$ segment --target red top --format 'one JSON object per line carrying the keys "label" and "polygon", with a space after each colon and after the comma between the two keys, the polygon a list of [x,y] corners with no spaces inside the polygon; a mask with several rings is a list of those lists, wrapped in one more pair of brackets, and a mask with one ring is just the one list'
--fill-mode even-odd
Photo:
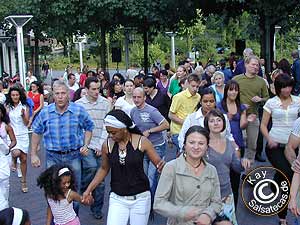
{"label": "red top", "polygon": [[38,107],[39,109],[40,103],[40,98],[41,94],[39,93],[34,93],[31,91],[28,92],[28,97],[32,99],[34,103],[34,110],[33,108],[34,112]]}

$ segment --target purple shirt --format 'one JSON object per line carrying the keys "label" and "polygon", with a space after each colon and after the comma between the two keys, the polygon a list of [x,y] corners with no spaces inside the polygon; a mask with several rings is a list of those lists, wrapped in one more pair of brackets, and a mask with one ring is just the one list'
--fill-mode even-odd
{"label": "purple shirt", "polygon": [[[138,109],[140,108],[135,107],[132,109],[130,114],[131,118],[138,128],[143,132],[152,128],[160,125],[165,119],[157,109],[145,103],[145,105],[143,109]],[[155,146],[163,144],[165,142],[163,136],[162,132],[155,132],[150,134],[148,138],[152,143]]]}

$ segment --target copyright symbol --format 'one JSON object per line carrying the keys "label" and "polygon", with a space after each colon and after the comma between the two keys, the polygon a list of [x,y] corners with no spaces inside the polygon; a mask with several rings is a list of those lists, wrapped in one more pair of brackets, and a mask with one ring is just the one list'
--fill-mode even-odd
{"label": "copyright symbol", "polygon": [[[274,181],[270,179],[262,179],[264,180],[260,180],[255,186],[253,192],[254,197],[259,203],[263,204],[267,204],[273,202],[278,197],[280,190],[278,184]],[[268,186],[271,187],[269,186],[274,185],[276,189],[275,193],[273,192],[270,193],[266,195],[266,190],[264,193],[264,189],[268,188]]]}

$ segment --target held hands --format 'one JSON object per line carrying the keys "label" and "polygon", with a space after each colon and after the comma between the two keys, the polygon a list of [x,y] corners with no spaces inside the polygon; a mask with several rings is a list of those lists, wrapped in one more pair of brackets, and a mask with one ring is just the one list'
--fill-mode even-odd
{"label": "held hands", "polygon": [[83,194],[81,203],[87,205],[92,205],[94,203],[94,199],[93,199],[91,191],[90,193],[84,192]]}
{"label": "held hands", "polygon": [[149,130],[145,130],[143,133],[143,134],[145,137],[149,137],[150,133],[150,131]]}

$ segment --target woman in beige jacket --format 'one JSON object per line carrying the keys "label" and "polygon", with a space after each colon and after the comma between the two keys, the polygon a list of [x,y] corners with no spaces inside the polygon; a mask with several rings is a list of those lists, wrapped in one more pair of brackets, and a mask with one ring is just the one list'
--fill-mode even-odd
{"label": "woman in beige jacket", "polygon": [[[200,225],[210,225],[221,211],[222,207],[220,192],[220,186],[218,176],[215,167],[204,161],[203,157],[206,153],[208,147],[209,137],[209,132],[200,126],[192,126],[186,133],[184,143],[184,153],[182,154],[176,159],[166,164],[162,172],[156,192],[154,203],[154,210],[160,214],[168,218],[167,225],[191,225],[195,224]],[[232,224],[228,221],[222,221],[214,224],[222,225],[227,225]]]}

